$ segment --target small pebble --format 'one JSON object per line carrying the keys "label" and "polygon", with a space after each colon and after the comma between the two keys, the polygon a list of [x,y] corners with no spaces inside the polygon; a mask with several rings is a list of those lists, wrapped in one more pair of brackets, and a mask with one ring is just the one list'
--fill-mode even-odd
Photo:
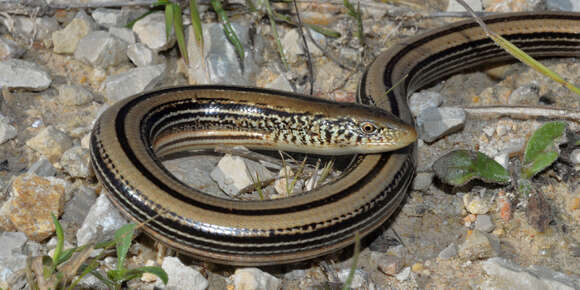
{"label": "small pebble", "polygon": [[412,185],[412,189],[415,190],[427,190],[431,184],[432,183],[434,174],[432,173],[417,173],[417,174],[414,179]]}
{"label": "small pebble", "polygon": [[277,278],[268,273],[261,270],[257,268],[237,268],[233,276],[229,277],[233,280],[234,289],[239,290],[259,290],[264,289],[273,290],[280,289],[281,285],[281,281]]}
{"label": "small pebble", "polygon": [[424,265],[421,263],[416,263],[411,266],[411,270],[414,272],[420,272],[424,270]]}
{"label": "small pebble", "polygon": [[417,118],[417,127],[420,138],[426,142],[433,142],[442,137],[457,131],[464,127],[466,116],[464,109],[459,108],[445,107],[443,108],[428,108],[421,111]]}
{"label": "small pebble", "polygon": [[458,249],[459,257],[465,260],[469,260],[473,261],[475,260],[489,258],[497,255],[499,250],[499,242],[496,238],[477,230],[473,230],[467,237],[464,243],[461,244]]}
{"label": "small pebble", "polygon": [[444,249],[439,253],[438,257],[441,259],[449,259],[454,257],[457,256],[457,247],[455,243],[451,243]]}
{"label": "small pebble", "polygon": [[420,114],[424,110],[428,108],[435,108],[442,104],[444,97],[440,93],[432,91],[427,91],[423,91],[412,94],[409,100],[409,107],[413,115],[416,116]]}
{"label": "small pebble", "polygon": [[463,202],[465,207],[467,211],[473,214],[484,214],[488,213],[491,207],[491,203],[488,201],[483,199],[478,195],[477,195],[469,193],[463,196]]}
{"label": "small pebble", "polygon": [[406,280],[409,279],[409,278],[411,274],[411,267],[406,267],[400,272],[396,275],[395,276],[396,279],[401,282]]}
{"label": "small pebble", "polygon": [[477,218],[475,225],[475,229],[483,232],[487,232],[488,233],[493,231],[495,227],[494,223],[489,215],[478,215]]}

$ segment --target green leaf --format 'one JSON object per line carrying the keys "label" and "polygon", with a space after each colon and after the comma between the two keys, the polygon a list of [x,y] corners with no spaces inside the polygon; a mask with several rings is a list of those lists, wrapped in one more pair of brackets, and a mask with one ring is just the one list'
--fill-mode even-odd
{"label": "green leaf", "polygon": [[88,264],[84,264],[79,268],[81,272],[74,281],[67,289],[75,289],[76,285],[88,274],[94,271],[99,265],[94,259],[92,262],[87,265]]}
{"label": "green leaf", "polygon": [[175,32],[179,50],[186,63],[188,63],[188,59],[187,48],[185,41],[184,31],[182,22],[182,11],[180,6],[178,5],[173,5],[174,15],[173,23],[175,28]]}
{"label": "green leaf", "polygon": [[54,263],[53,259],[49,256],[46,256],[46,255],[42,257],[43,273],[44,277],[47,278],[51,276],[56,270],[56,266]]}
{"label": "green leaf", "polygon": [[60,265],[62,263],[66,262],[72,255],[75,252],[76,248],[69,248],[71,249],[64,250],[56,262],[56,265]]}
{"label": "green leaf", "polygon": [[[133,20],[129,22],[126,26],[126,28],[132,29],[132,28],[136,22],[149,15],[150,14],[154,13],[157,10],[149,10],[149,11],[140,16]],[[165,4],[162,4],[154,3],[153,6],[163,5]]]}
{"label": "green leaf", "polygon": [[358,5],[356,9],[354,7],[348,0],[343,0],[343,4],[347,9],[348,14],[356,20],[357,24],[357,36],[359,39],[362,45],[364,45],[365,41],[364,36],[364,32],[362,18],[362,13],[360,7],[360,2],[358,2]]}
{"label": "green leaf", "polygon": [[498,163],[484,154],[478,152],[467,150],[456,150],[444,155],[433,164],[433,169],[439,178],[446,183],[456,186],[461,186],[474,179],[478,179],[490,183],[497,183],[504,184],[510,182],[510,177],[508,171]]}
{"label": "green leaf", "polygon": [[524,178],[531,178],[535,175],[549,166],[555,161],[556,161],[558,157],[558,153],[554,151],[550,151],[548,152],[542,152],[537,154],[535,159],[530,162],[525,164],[523,168]]}
{"label": "green leaf", "polygon": [[536,130],[530,139],[529,139],[525,149],[524,158],[524,163],[532,162],[536,157],[536,155],[540,153],[550,149],[554,144],[555,139],[562,135],[567,124],[563,122],[550,122],[546,123]]}
{"label": "green leaf", "polygon": [[145,267],[141,267],[129,270],[127,273],[127,276],[138,277],[142,277],[140,276],[144,273],[149,273],[153,274],[157,276],[162,280],[164,284],[168,284],[168,275],[162,268],[154,266],[143,266]]}
{"label": "green leaf", "polygon": [[128,281],[125,278],[129,270],[123,269],[116,270],[114,269],[112,270],[107,271],[107,277],[116,284],[120,284],[125,281]]}
{"label": "green leaf", "polygon": [[337,31],[320,26],[313,24],[305,23],[306,26],[311,29],[326,36],[327,37],[335,38],[339,38],[341,35],[341,33],[337,32]]}
{"label": "green leaf", "polygon": [[105,241],[99,242],[94,245],[94,249],[101,249],[108,248],[112,247],[115,243],[115,241],[113,240],[107,240]]}
{"label": "green leaf", "polygon": [[126,224],[115,232],[114,238],[116,243],[117,255],[118,262],[117,267],[118,270],[124,269],[124,265],[127,253],[130,247],[136,225],[134,224]]}
{"label": "green leaf", "polygon": [[114,289],[115,285],[115,283],[109,279],[103,276],[96,270],[92,270],[91,269],[90,274],[94,276],[109,287],[109,289]]}
{"label": "green leaf", "polygon": [[198,7],[197,0],[190,0],[189,4],[193,31],[194,31],[196,42],[199,48],[203,51],[204,45],[203,31],[199,12]]}
{"label": "green leaf", "polygon": [[62,227],[55,215],[52,212],[51,215],[55,228],[57,239],[57,244],[52,258],[54,266],[58,265],[57,261],[61,260],[60,259],[60,256],[64,246],[64,235]]}
{"label": "green leaf", "polygon": [[228,18],[226,13],[222,6],[221,2],[218,0],[210,0],[211,3],[214,10],[217,14],[219,19],[222,24],[224,32],[229,41],[234,45],[236,51],[242,63],[245,57],[244,49]]}
{"label": "green leaf", "polygon": [[171,3],[169,3],[165,5],[165,23],[166,33],[166,37],[167,41],[170,38],[173,27],[172,23],[174,22],[174,13],[175,11],[173,7],[178,5]]}
{"label": "green leaf", "polygon": [[535,131],[528,141],[525,149],[523,169],[524,177],[531,178],[536,174],[551,165],[558,157],[555,147],[555,140],[563,134],[567,124],[563,122],[550,122],[545,124]]}

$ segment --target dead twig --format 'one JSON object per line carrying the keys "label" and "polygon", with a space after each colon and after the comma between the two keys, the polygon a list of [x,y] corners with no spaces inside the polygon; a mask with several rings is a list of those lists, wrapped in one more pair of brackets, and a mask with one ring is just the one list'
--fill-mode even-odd
{"label": "dead twig", "polygon": [[491,118],[501,116],[507,116],[520,119],[532,119],[541,117],[551,119],[560,119],[574,121],[572,122],[580,123],[580,110],[575,110],[560,108],[533,106],[523,106],[525,105],[517,106],[510,106],[506,105],[502,106],[496,106],[465,107],[463,108],[468,114],[476,116],[490,117]]}

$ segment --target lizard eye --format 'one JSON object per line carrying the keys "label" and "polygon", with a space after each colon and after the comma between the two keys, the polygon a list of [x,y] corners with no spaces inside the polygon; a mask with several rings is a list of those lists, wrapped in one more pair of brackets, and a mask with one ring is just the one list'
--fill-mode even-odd
{"label": "lizard eye", "polygon": [[376,132],[377,130],[376,126],[372,123],[367,121],[368,122],[363,122],[360,126],[361,131],[365,134],[372,134]]}

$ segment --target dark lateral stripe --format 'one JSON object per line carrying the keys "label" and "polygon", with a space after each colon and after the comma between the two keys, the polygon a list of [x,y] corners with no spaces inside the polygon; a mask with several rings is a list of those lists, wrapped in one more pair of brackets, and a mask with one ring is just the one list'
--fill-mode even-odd
{"label": "dark lateral stripe", "polygon": [[206,136],[186,137],[173,139],[172,141],[164,143],[161,146],[155,147],[155,151],[159,152],[163,152],[167,147],[171,147],[177,145],[181,143],[201,143],[198,141],[205,140],[222,140],[216,143],[223,143],[227,140],[261,140],[262,138],[254,136],[240,135],[230,135],[226,136],[212,136],[208,137]]}

